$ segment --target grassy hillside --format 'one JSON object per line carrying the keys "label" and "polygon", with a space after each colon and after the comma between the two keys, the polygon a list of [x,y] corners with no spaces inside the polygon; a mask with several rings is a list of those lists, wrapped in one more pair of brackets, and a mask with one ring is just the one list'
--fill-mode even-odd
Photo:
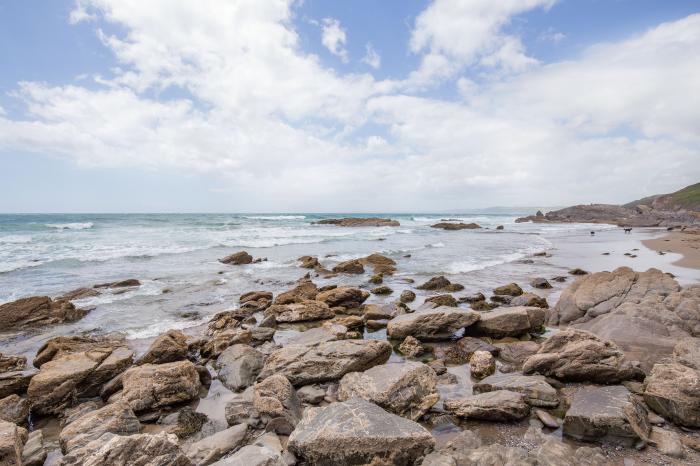
{"label": "grassy hillside", "polygon": [[673,193],[660,195],[651,196],[626,204],[625,207],[634,207],[642,204],[662,210],[671,210],[686,209],[700,212],[700,183],[696,183]]}

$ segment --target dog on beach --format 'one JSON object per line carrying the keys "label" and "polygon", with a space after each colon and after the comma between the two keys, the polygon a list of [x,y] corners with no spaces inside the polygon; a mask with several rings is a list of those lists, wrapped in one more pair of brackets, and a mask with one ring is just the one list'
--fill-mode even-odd
{"label": "dog on beach", "polygon": [[632,229],[631,227],[629,228],[624,228],[624,233],[627,234],[631,233]]}

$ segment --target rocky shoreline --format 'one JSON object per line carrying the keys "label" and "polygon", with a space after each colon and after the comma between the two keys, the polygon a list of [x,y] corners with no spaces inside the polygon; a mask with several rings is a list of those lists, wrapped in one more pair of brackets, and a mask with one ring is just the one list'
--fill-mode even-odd
{"label": "rocky shoreline", "polygon": [[[622,464],[623,457],[661,464],[696,464],[700,457],[700,285],[680,286],[672,277],[654,269],[638,273],[627,267],[591,274],[573,269],[568,277],[533,277],[527,285],[512,283],[468,295],[463,285],[438,275],[422,283],[409,283],[394,303],[366,303],[371,294],[394,296],[392,275],[402,266],[399,261],[374,253],[328,271],[316,256],[300,257],[300,272],[311,271],[281,294],[261,289],[242,292],[237,307],[214,316],[206,325],[186,331],[171,330],[152,340],[144,352],[118,336],[71,335],[49,338],[29,363],[25,357],[9,354],[0,356],[0,456],[2,464],[208,465],[405,464],[444,465],[516,464],[541,465]],[[20,331],[79,319],[89,312],[70,303],[76,297],[140,286],[135,279],[74,290],[57,298],[33,297],[1,305],[3,331]],[[561,279],[569,283],[554,306],[538,293]],[[314,284],[314,279],[341,276],[354,277],[358,286]],[[254,260],[242,250],[224,262],[232,268]],[[414,305],[417,292],[425,296],[423,304]]]}

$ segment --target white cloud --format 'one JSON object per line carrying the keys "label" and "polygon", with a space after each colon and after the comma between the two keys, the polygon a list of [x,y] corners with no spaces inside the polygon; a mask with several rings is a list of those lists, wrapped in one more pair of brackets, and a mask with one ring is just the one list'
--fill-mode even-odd
{"label": "white cloud", "polygon": [[[410,41],[410,50],[415,53],[427,52],[416,75],[426,82],[433,78],[437,79],[452,76],[465,66],[472,65],[480,61],[487,66],[501,66],[510,70],[519,71],[536,62],[533,58],[527,56],[519,38],[504,32],[504,28],[513,16],[538,8],[550,8],[557,0],[473,0],[469,1],[455,0],[435,0],[417,17]],[[439,67],[435,65],[439,62],[445,63]]]}
{"label": "white cloud", "polygon": [[341,27],[340,23],[337,19],[329,18],[324,18],[322,26],[322,44],[334,55],[338,56],[344,63],[348,63],[348,53],[345,48],[346,40],[346,31]]}
{"label": "white cloud", "polygon": [[362,60],[362,62],[370,66],[375,69],[378,69],[381,65],[381,57],[377,51],[374,48],[371,43],[366,43],[366,53]]}
{"label": "white cloud", "polygon": [[[700,14],[661,25],[626,41],[592,46],[579,57],[560,63],[534,65],[517,37],[503,33],[503,25],[521,8],[548,7],[551,1],[498,2],[498,15],[478,1],[486,24],[481,46],[459,42],[470,20],[447,31],[436,32],[433,9],[451,2],[434,2],[416,24],[414,51],[421,53],[422,64],[408,79],[427,85],[434,79],[456,78],[454,84],[462,99],[449,102],[416,94],[404,83],[376,80],[369,74],[338,73],[301,49],[293,23],[292,0],[175,2],[170,0],[82,0],[80,6],[99,28],[104,20],[119,25],[123,33],[101,36],[118,61],[115,75],[64,87],[32,82],[20,84],[15,94],[26,103],[27,113],[21,120],[0,114],[0,151],[30,151],[61,156],[81,165],[207,173],[230,188],[233,210],[432,210],[493,204],[562,204],[585,201],[621,201],[646,194],[671,190],[700,179],[700,56]],[[466,62],[495,70],[494,77],[479,84],[459,72]],[[177,97],[158,98],[167,88]]]}
{"label": "white cloud", "polygon": [[567,35],[550,27],[544,31],[538,36],[538,40],[544,42],[550,42],[556,44],[566,39]]}

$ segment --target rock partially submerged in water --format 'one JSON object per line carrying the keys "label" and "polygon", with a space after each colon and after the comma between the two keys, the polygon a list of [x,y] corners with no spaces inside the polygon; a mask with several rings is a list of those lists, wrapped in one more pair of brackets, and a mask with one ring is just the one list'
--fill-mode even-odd
{"label": "rock partially submerged in water", "polygon": [[477,312],[450,307],[439,307],[432,309],[422,310],[409,314],[399,315],[388,322],[387,333],[390,338],[397,339],[403,339],[409,335],[421,340],[444,340],[451,339],[458,330],[470,326],[479,320],[480,316]]}
{"label": "rock partially submerged in water", "polygon": [[239,251],[223,258],[219,261],[225,264],[232,265],[241,265],[250,264],[253,262],[253,258],[250,254],[245,251]]}
{"label": "rock partially submerged in water", "polygon": [[599,387],[592,386],[580,388],[574,395],[571,404],[564,419],[563,434],[581,441],[597,441],[614,443],[630,447],[635,445],[639,440],[648,441],[651,427],[648,421],[646,408],[623,386],[609,386]]}
{"label": "rock partially submerged in water", "polygon": [[315,299],[319,292],[318,288],[316,286],[311,280],[303,279],[293,288],[278,295],[274,300],[274,304],[286,304],[302,302],[302,301]]}
{"label": "rock partially submerged in water", "polygon": [[537,332],[541,331],[545,318],[545,312],[542,308],[517,306],[502,308],[480,314],[480,319],[466,331],[471,335],[499,338],[519,336],[531,332]]}
{"label": "rock partially submerged in water", "polygon": [[387,412],[376,405],[359,398],[353,398],[348,401],[333,403],[323,408],[311,408],[306,411],[303,418],[289,438],[288,447],[294,454],[311,464],[381,464],[410,465],[429,452],[436,445],[433,436],[424,428],[415,422]]}
{"label": "rock partially submerged in water", "polygon": [[371,294],[367,292],[353,287],[339,287],[318,293],[315,298],[316,300],[326,304],[331,307],[340,307],[346,310],[358,309],[362,304]]}
{"label": "rock partially submerged in water", "polygon": [[645,381],[644,400],[651,409],[675,423],[689,427],[700,427],[700,371],[677,363],[656,364]]}
{"label": "rock partially submerged in water", "polygon": [[201,386],[199,374],[194,364],[189,361],[178,361],[170,363],[156,365],[148,364],[132,368],[126,371],[122,377],[123,390],[121,399],[130,405],[135,412],[142,412],[189,401],[197,397]]}
{"label": "rock partially submerged in water", "polygon": [[363,372],[353,372],[345,375],[340,382],[338,393],[338,400],[344,401],[354,397],[358,397],[372,402],[393,413],[416,421],[424,414],[438,401],[439,397],[436,389],[437,383],[437,377],[434,371],[428,366],[419,362],[405,362],[384,364],[376,366]]}
{"label": "rock partially submerged in water", "polygon": [[493,290],[493,293],[498,296],[518,296],[523,294],[523,291],[521,287],[515,283],[512,283],[498,287]]}
{"label": "rock partially submerged in water", "polygon": [[258,378],[263,379],[275,374],[282,374],[295,386],[340,379],[344,375],[350,372],[364,371],[376,365],[386,362],[391,354],[391,346],[387,341],[373,340],[341,340],[337,341],[329,341],[306,345],[288,345],[275,351],[268,357]]}
{"label": "rock partially submerged in water", "polygon": [[334,225],[344,227],[370,227],[393,226],[401,226],[398,221],[386,218],[370,217],[365,218],[355,217],[349,217],[351,218],[328,219],[323,219],[313,223],[313,224],[328,225]]}
{"label": "rock partially submerged in water", "polygon": [[499,391],[488,392],[456,399],[449,399],[444,401],[444,407],[447,411],[464,418],[491,421],[496,421],[505,422],[519,420],[529,415],[530,408],[523,394],[506,390],[497,390]]}
{"label": "rock partially submerged in water", "polygon": [[433,277],[424,283],[416,287],[418,289],[425,290],[429,290],[433,291],[440,290],[452,292],[460,291],[464,289],[463,285],[450,282],[446,277],[442,276]]}
{"label": "rock partially submerged in water", "polygon": [[626,360],[624,354],[614,343],[602,340],[590,332],[574,329],[567,329],[558,332],[544,342],[536,354],[528,358],[523,365],[523,372],[527,374],[537,373],[566,381],[606,383],[618,383],[625,380],[644,379],[644,373],[638,366]]}
{"label": "rock partially submerged in water", "polygon": [[521,393],[526,396],[527,401],[531,406],[542,407],[555,407],[559,404],[559,400],[556,390],[541,376],[527,376],[515,373],[509,374],[495,374],[488,377],[479,382],[474,384],[473,389],[474,393],[482,393],[500,390],[506,390]]}
{"label": "rock partially submerged in water", "polygon": [[466,224],[461,222],[439,222],[439,223],[431,225],[432,228],[441,229],[449,231],[454,231],[468,229],[481,229],[482,227],[475,223],[470,223]]}
{"label": "rock partially submerged in water", "polygon": [[338,263],[337,265],[333,267],[332,271],[335,273],[360,274],[364,273],[364,268],[361,262],[357,259],[352,259],[354,260],[350,260]]}
{"label": "rock partially submerged in water", "polygon": [[88,310],[78,309],[69,301],[63,300],[53,300],[46,296],[36,296],[32,297],[24,298],[18,300],[0,305],[0,331],[19,330],[40,326],[50,325],[68,322],[72,322],[78,320],[87,314]]}
{"label": "rock partially submerged in water", "polygon": [[478,350],[473,353],[469,360],[471,375],[478,379],[482,379],[494,373],[496,368],[494,356],[490,352]]}

